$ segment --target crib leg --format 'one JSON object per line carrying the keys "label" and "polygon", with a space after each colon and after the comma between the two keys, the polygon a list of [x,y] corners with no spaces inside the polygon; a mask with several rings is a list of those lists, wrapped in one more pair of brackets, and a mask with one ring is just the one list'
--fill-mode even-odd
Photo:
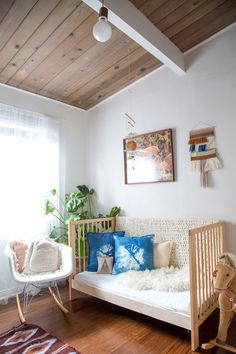
{"label": "crib leg", "polygon": [[69,278],[69,301],[72,301],[73,300],[72,291],[72,280],[73,279]]}
{"label": "crib leg", "polygon": [[195,326],[194,326],[191,331],[191,350],[194,351],[199,347],[199,327]]}
{"label": "crib leg", "polygon": [[69,279],[69,300],[70,302],[74,300],[78,299],[79,295],[78,296],[79,292],[78,291],[72,288],[72,279],[73,278]]}

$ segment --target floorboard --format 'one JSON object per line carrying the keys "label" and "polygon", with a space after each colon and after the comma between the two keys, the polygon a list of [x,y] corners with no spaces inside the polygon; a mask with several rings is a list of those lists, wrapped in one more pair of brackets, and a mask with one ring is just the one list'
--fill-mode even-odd
{"label": "floorboard", "polygon": [[[30,306],[30,311],[27,317],[27,322],[39,325],[43,328],[75,348],[83,354],[162,354],[167,353],[180,354],[191,353],[190,346],[190,333],[186,330],[133,312],[88,296],[83,294],[79,294],[79,298],[69,303],[67,295],[67,287],[62,288],[62,296],[66,304],[70,309],[71,313],[67,316],[62,313],[53,302],[51,298],[45,291],[34,299]],[[19,323],[15,302],[12,298],[8,305],[0,305],[0,333],[20,324]],[[218,312],[216,311],[200,329],[201,342],[207,341],[216,335],[218,323]],[[229,334],[229,343],[236,346],[236,338],[235,334],[236,326],[236,318],[234,318]],[[229,353],[222,349],[215,349],[211,351],[204,351],[200,349],[196,353],[221,354]]]}

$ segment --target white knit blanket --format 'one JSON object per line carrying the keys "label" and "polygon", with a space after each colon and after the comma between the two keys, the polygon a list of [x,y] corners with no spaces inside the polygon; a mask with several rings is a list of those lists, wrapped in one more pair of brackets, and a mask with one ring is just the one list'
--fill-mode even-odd
{"label": "white knit blanket", "polygon": [[137,271],[129,271],[118,275],[116,281],[124,287],[130,288],[136,290],[151,290],[167,292],[179,292],[189,290],[189,267],[185,266],[181,268],[176,268],[172,266],[153,270]]}

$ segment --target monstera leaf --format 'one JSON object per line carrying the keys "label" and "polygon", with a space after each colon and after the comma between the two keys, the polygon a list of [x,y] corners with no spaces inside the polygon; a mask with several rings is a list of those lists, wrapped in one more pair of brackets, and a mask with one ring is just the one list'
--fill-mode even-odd
{"label": "monstera leaf", "polygon": [[110,211],[110,213],[105,216],[109,217],[113,217],[117,216],[120,212],[121,208],[116,206],[114,206]]}
{"label": "monstera leaf", "polygon": [[90,189],[89,191],[89,188],[85,185],[80,185],[76,187],[84,197],[86,197],[90,195],[93,195],[95,191],[94,189]]}
{"label": "monstera leaf", "polygon": [[65,207],[67,212],[72,213],[76,213],[79,208],[83,208],[84,207],[86,202],[86,198],[79,192],[74,192],[66,195]]}
{"label": "monstera leaf", "polygon": [[[51,231],[50,236],[52,238],[56,241],[66,243],[68,242],[68,227],[70,222],[86,219],[91,219],[95,217],[92,211],[92,197],[96,191],[94,189],[90,189],[85,185],[79,185],[76,187],[78,191],[66,194],[65,199],[61,197],[56,189],[54,188],[49,191],[52,197],[52,202],[50,199],[46,199],[45,204],[45,214],[47,215],[51,214],[55,218],[57,219],[56,224]],[[107,217],[113,217],[119,214],[120,208],[115,206],[111,210]],[[81,237],[80,232],[78,228],[78,236]],[[97,217],[104,217],[100,213]],[[77,245],[77,253],[78,251],[78,243]],[[84,248],[81,246],[81,251]],[[55,206],[53,203],[55,199]]]}
{"label": "monstera leaf", "polygon": [[82,219],[81,217],[81,213],[71,213],[65,220],[65,222],[68,226],[70,222],[77,221]]}

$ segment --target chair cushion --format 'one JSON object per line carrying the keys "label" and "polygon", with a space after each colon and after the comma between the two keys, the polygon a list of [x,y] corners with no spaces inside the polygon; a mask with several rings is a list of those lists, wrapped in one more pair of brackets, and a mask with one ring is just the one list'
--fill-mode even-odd
{"label": "chair cushion", "polygon": [[59,245],[47,238],[46,238],[33,242],[27,253],[27,256],[25,260],[25,269],[24,273],[29,274],[37,274],[42,273],[53,272],[57,271],[60,267],[60,258]]}
{"label": "chair cushion", "polygon": [[154,268],[156,269],[162,267],[167,267],[169,266],[171,253],[172,247],[172,242],[168,241],[163,242],[159,243],[154,242]]}
{"label": "chair cushion", "polygon": [[153,270],[153,245],[154,235],[145,235],[147,236],[131,237],[122,237],[114,236],[115,242],[115,261],[113,269],[113,274],[122,273],[131,270],[142,271],[146,269]]}

